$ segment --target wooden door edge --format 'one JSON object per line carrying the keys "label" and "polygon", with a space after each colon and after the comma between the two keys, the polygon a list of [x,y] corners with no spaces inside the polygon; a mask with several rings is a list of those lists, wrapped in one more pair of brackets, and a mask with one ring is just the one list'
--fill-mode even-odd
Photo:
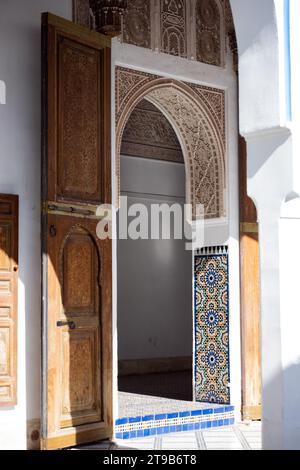
{"label": "wooden door edge", "polygon": [[41,440],[41,450],[54,450],[76,446],[81,444],[94,442],[107,439],[111,439],[113,436],[113,427],[109,428],[104,428],[106,429],[98,428],[90,430],[83,430],[80,432],[78,432],[74,435],[60,435],[55,437],[43,438]]}
{"label": "wooden door edge", "polygon": [[89,29],[85,26],[82,26],[64,18],[60,17],[48,12],[44,12],[42,15],[42,25],[50,25],[62,30],[76,38],[80,36],[80,37],[84,39],[91,45],[95,47],[102,48],[104,47],[111,48],[112,40],[110,37],[105,35]]}
{"label": "wooden door edge", "polygon": [[253,406],[243,406],[242,409],[242,414],[243,420],[257,421],[262,419],[262,407],[261,405]]}

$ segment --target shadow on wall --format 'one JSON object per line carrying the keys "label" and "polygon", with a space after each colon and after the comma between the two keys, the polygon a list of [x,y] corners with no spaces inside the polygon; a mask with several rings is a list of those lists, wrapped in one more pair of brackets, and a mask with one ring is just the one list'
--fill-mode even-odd
{"label": "shadow on wall", "polygon": [[[290,130],[282,128],[281,132],[274,132],[266,133],[263,138],[263,146],[262,143],[262,138],[260,135],[257,140],[251,138],[247,143],[247,160],[248,164],[247,169],[247,175],[249,179],[251,179],[260,173],[265,166],[267,171],[272,170],[272,168],[267,167],[269,161],[274,161],[274,164],[279,164],[282,157],[280,151],[284,146],[291,136]],[[289,168],[286,164],[286,159],[285,157],[283,175],[287,175]],[[292,177],[292,173],[288,176]]]}
{"label": "shadow on wall", "polygon": [[264,36],[267,30],[269,30],[270,34],[276,34],[276,20],[274,0],[251,0],[253,1],[230,0],[230,1],[238,43],[239,57],[241,57],[248,49],[252,48],[254,43],[259,43]]}
{"label": "shadow on wall", "polygon": [[[263,450],[300,450],[300,410],[299,401],[300,379],[300,359],[298,363],[284,369],[282,378],[278,375],[265,387],[264,396],[269,397],[269,402],[263,404]],[[280,386],[283,397],[281,402],[282,406],[282,410],[280,410],[280,414],[283,418],[281,423],[273,422],[273,430],[268,422],[268,433],[264,433],[264,418],[266,409],[273,404],[271,402],[274,393]]]}

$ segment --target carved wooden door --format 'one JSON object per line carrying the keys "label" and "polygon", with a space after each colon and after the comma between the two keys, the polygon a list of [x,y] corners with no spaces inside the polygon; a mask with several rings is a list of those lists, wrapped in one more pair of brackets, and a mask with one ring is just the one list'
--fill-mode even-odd
{"label": "carved wooden door", "polygon": [[97,222],[96,208],[103,203],[110,203],[111,194],[110,177],[110,74],[111,67],[110,40],[106,37],[49,14],[44,14],[42,19],[43,55],[43,163],[42,186],[43,212],[42,222],[43,246],[42,260],[43,276],[43,346],[42,449],[60,448],[111,437],[112,433],[112,383],[111,320],[111,240],[100,241],[96,235]]}

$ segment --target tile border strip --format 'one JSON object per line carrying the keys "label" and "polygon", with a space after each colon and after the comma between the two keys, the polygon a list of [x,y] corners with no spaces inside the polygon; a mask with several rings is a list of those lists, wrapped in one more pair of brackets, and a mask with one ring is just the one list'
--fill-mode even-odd
{"label": "tile border strip", "polygon": [[[152,415],[124,418],[116,420],[115,435],[117,439],[130,439],[172,433],[196,430],[209,429],[224,426],[232,426],[235,422],[233,406],[226,406],[221,408],[202,410],[195,410],[188,412],[171,413],[156,415]],[[165,418],[162,416],[170,416]]]}

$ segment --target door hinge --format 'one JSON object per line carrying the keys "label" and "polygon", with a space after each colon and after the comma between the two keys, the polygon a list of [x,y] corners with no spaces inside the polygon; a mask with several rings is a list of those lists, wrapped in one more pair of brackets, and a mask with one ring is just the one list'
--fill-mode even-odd
{"label": "door hinge", "polygon": [[45,201],[42,205],[42,212],[45,214],[61,215],[75,217],[95,219],[99,220],[105,217],[108,218],[110,212],[109,209],[98,210],[102,206],[90,205],[68,204],[49,201]]}

